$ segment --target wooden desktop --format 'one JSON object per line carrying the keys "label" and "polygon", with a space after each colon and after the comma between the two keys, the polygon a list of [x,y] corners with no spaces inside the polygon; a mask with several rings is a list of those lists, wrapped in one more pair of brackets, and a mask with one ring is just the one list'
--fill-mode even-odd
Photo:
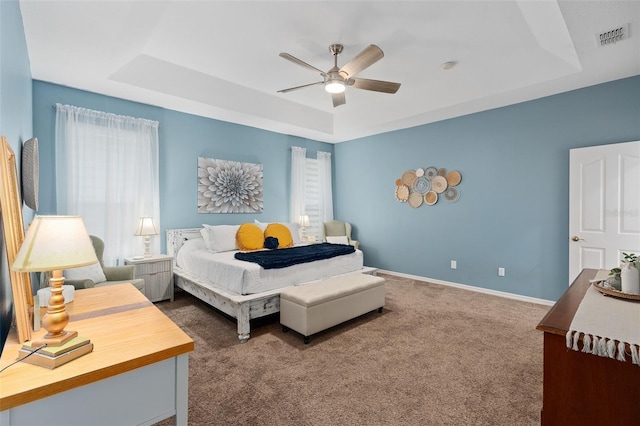
{"label": "wooden desktop", "polygon": [[[544,345],[543,404],[540,421],[544,425],[637,425],[640,420],[640,366],[632,364],[628,355],[625,362],[575,351],[566,347],[566,335],[576,312],[597,271],[593,269],[585,269],[540,322],[536,329],[544,331]],[[636,303],[628,300],[620,303]]]}
{"label": "wooden desktop", "polygon": [[[187,425],[188,397],[188,353],[194,350],[194,341],[131,284],[117,285],[76,291],[74,301],[66,305],[71,319],[66,329],[78,331],[79,335],[90,339],[94,346],[94,351],[52,370],[22,362],[13,365],[0,374],[0,425],[22,424],[99,425],[130,424],[151,424],[173,416],[177,425]],[[13,331],[7,338],[0,360],[0,369],[16,361],[20,345]],[[46,331],[32,332],[32,338],[37,338]]]}

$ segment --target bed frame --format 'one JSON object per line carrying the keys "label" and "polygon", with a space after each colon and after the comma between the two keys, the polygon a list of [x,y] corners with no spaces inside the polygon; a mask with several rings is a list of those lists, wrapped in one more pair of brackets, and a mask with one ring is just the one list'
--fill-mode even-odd
{"label": "bed frame", "polygon": [[[238,338],[241,343],[245,343],[250,338],[250,320],[280,312],[280,294],[281,288],[249,295],[242,295],[220,288],[212,289],[202,282],[198,278],[174,265],[173,273],[174,277],[174,284],[178,287],[219,310],[229,315],[237,320],[237,328]],[[182,246],[184,242],[190,239],[201,237],[200,230],[203,228],[188,228],[186,229],[171,229],[166,231],[167,237],[167,253],[175,258],[178,251]]]}

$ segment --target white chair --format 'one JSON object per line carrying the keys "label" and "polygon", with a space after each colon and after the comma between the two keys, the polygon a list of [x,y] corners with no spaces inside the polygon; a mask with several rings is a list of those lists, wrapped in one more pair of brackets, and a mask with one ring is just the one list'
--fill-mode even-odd
{"label": "white chair", "polygon": [[[334,220],[324,223],[324,234],[326,242],[335,243],[343,243],[351,245],[358,249],[359,245],[359,241],[351,239],[351,234],[352,228],[350,223]],[[345,243],[344,237],[346,237],[346,241]]]}

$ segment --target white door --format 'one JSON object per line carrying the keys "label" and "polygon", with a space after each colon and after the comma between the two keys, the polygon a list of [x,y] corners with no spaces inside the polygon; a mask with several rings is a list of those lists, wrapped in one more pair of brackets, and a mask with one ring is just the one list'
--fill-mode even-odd
{"label": "white door", "polygon": [[569,275],[570,284],[583,268],[610,269],[618,266],[623,252],[632,252],[640,254],[640,141],[631,142],[575,149],[570,150],[570,166]]}

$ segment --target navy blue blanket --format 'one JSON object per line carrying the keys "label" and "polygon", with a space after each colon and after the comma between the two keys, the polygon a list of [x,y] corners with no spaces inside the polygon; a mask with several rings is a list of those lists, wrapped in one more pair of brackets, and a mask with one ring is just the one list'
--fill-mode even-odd
{"label": "navy blue blanket", "polygon": [[355,252],[355,248],[351,245],[347,245],[324,243],[319,244],[313,244],[306,246],[300,246],[271,250],[267,250],[248,252],[239,252],[234,255],[237,260],[247,261],[257,263],[265,269],[283,268],[297,264],[312,262],[318,260],[327,259]]}

